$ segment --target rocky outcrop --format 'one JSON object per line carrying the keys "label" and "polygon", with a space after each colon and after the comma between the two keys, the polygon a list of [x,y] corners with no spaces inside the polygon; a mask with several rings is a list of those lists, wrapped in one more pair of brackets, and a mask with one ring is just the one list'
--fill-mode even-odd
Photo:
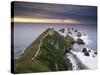
{"label": "rocky outcrop", "polygon": [[78,44],[85,44],[83,40],[79,38],[78,38],[76,42]]}
{"label": "rocky outcrop", "polygon": [[74,30],[74,32],[77,32],[77,30]]}
{"label": "rocky outcrop", "polygon": [[90,56],[90,55],[87,49],[85,48],[83,48],[82,51],[83,52],[85,56]]}
{"label": "rocky outcrop", "polygon": [[81,32],[77,32],[77,37],[81,37]]}
{"label": "rocky outcrop", "polygon": [[71,30],[70,32],[69,30],[67,34],[72,34]]}
{"label": "rocky outcrop", "polygon": [[74,28],[71,29],[74,30]]}
{"label": "rocky outcrop", "polygon": [[64,33],[65,31],[65,29],[63,28],[59,30],[60,32]]}

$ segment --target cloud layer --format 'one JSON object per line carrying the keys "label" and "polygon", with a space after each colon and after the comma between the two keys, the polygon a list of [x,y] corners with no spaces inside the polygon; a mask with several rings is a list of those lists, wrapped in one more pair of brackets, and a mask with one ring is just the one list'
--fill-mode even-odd
{"label": "cloud layer", "polygon": [[67,19],[72,20],[76,20],[80,22],[82,24],[96,24],[97,18],[97,7],[95,6],[87,6],[71,5],[66,5],[68,4],[64,5],[60,4],[61,5],[57,4],[51,4],[39,3],[23,2],[14,2],[14,15],[15,17],[30,18],[36,18],[51,19],[60,19],[64,20],[62,19],[67,20],[65,19],[69,20]]}

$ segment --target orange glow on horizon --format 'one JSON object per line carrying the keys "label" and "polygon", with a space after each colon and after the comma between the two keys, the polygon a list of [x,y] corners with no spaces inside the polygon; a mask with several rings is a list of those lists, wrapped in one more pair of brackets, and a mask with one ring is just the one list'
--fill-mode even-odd
{"label": "orange glow on horizon", "polygon": [[76,24],[81,23],[79,21],[68,19],[51,19],[39,18],[25,18],[15,17],[11,19],[11,22],[19,22],[23,23],[21,22],[28,23],[72,23]]}

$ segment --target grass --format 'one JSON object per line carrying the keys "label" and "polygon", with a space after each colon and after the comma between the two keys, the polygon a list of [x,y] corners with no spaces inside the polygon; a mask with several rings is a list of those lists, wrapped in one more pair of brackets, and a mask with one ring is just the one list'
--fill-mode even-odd
{"label": "grass", "polygon": [[70,36],[66,36],[66,38],[63,37],[57,32],[55,30],[53,35],[49,35],[44,39],[43,40],[40,50],[39,54],[38,55],[34,61],[32,61],[32,58],[35,54],[38,48],[40,41],[50,29],[47,30],[42,34],[31,44],[27,47],[25,51],[21,56],[22,57],[18,59],[18,62],[15,62],[14,65],[14,73],[26,73],[37,72],[41,72],[56,71],[71,70],[72,68],[72,64],[71,64],[69,59],[65,58],[67,59],[64,58],[64,54],[66,51],[67,49],[69,52],[69,49],[71,46],[73,42],[73,40]]}

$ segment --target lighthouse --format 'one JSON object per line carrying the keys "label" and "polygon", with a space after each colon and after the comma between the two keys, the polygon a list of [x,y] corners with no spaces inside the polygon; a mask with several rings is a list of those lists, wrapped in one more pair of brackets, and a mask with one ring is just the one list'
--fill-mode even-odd
{"label": "lighthouse", "polygon": [[50,26],[50,30],[49,35],[53,35],[54,33],[53,26]]}

